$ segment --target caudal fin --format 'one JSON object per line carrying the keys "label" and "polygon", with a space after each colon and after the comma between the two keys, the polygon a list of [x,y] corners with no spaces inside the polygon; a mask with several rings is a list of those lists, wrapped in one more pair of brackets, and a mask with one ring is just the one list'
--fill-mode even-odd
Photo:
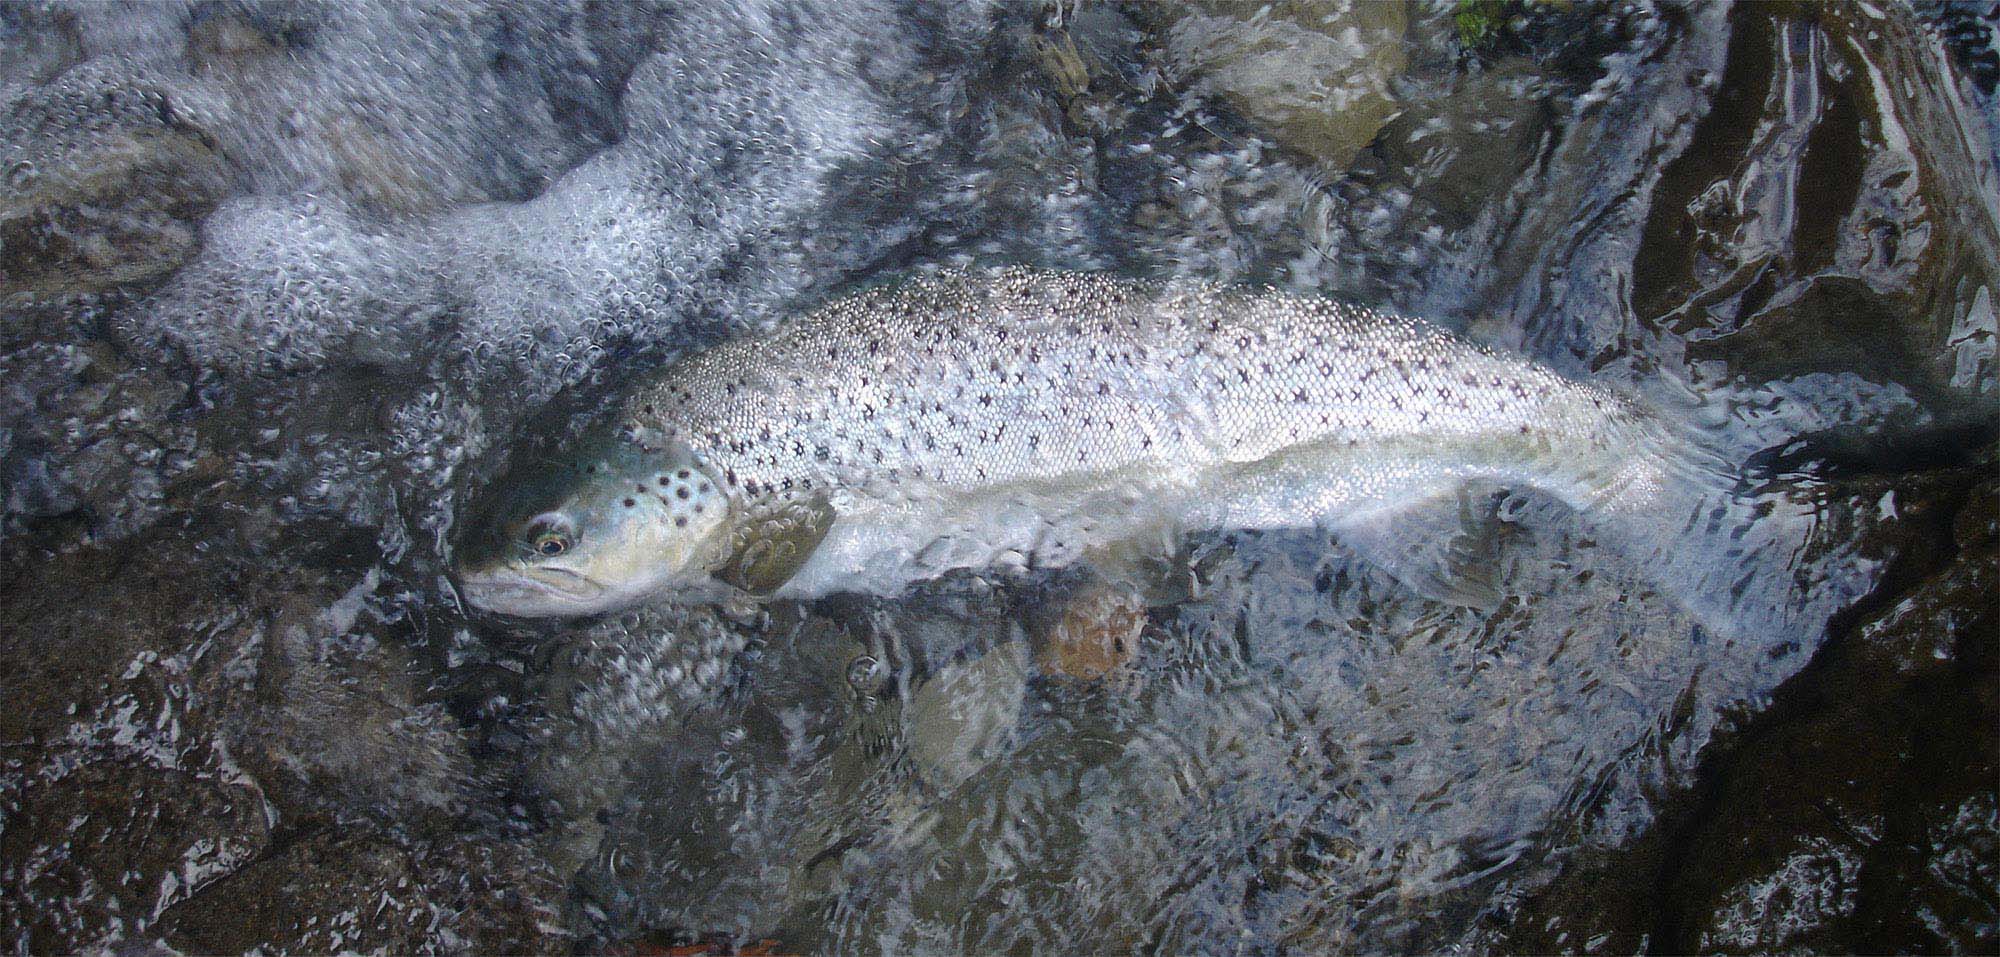
{"label": "caudal fin", "polygon": [[1626,470],[1630,475],[1603,502],[1598,521],[1645,573],[1711,634],[1768,648],[1773,656],[1816,649],[1832,616],[1864,595],[1874,583],[1878,563],[1855,554],[1848,536],[1831,534],[1849,505],[1831,484],[1809,478],[1758,482],[1693,441],[1663,439],[1635,452]]}

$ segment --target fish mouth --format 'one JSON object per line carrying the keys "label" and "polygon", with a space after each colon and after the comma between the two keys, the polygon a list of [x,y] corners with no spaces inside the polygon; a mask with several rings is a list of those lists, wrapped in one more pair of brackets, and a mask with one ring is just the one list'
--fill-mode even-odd
{"label": "fish mouth", "polygon": [[458,577],[461,593],[467,602],[480,610],[523,617],[538,617],[591,614],[604,609],[606,588],[585,575],[561,569],[500,567],[473,571],[461,571]]}

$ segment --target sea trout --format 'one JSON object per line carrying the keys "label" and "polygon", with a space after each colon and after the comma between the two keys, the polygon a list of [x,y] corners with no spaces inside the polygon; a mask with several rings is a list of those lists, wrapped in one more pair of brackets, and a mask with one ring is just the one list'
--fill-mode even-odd
{"label": "sea trout", "polygon": [[[1318,297],[1015,268],[938,274],[850,296],[770,330],[684,358],[630,391],[611,424],[551,462],[530,463],[502,485],[459,549],[458,580],[473,606],[517,616],[590,615],[669,593],[701,599],[725,586],[787,598],[844,591],[889,593],[956,567],[1061,565],[1199,529],[1325,528],[1409,586],[1440,600],[1490,607],[1498,587],[1460,569],[1448,534],[1420,516],[1452,512],[1470,482],[1542,490],[1645,548],[1670,549],[1680,537],[1721,543],[1733,552],[1674,561],[1719,606],[1743,600],[1742,570],[1762,547],[1797,544],[1741,534],[1759,511],[1728,499],[1728,469],[1633,400],[1409,319]],[[1783,585],[1762,598],[1782,605]]]}

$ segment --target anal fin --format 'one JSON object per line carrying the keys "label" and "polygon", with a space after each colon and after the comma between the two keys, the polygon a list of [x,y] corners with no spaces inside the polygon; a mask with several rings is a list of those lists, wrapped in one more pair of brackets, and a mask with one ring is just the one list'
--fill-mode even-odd
{"label": "anal fin", "polygon": [[1435,601],[1487,611],[1497,608],[1502,597],[1498,581],[1498,525],[1491,496],[1477,494],[1471,486],[1460,483],[1435,494],[1339,519],[1331,525],[1341,542],[1415,592]]}

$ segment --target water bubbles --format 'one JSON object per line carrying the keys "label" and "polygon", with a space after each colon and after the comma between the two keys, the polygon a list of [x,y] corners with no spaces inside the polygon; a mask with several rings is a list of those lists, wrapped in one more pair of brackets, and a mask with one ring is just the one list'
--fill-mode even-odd
{"label": "water bubbles", "polygon": [[[201,134],[227,154],[248,191],[205,225],[205,249],[152,307],[127,318],[135,334],[189,349],[200,361],[224,366],[306,368],[334,362],[358,334],[403,349],[414,329],[386,314],[364,314],[385,288],[405,303],[461,296],[471,307],[459,329],[469,355],[482,356],[513,331],[566,330],[552,339],[586,351],[553,360],[573,380],[596,344],[613,335],[668,336],[690,301],[689,285],[712,268],[719,251],[821,201],[818,180],[834,157],[896,119],[844,75],[838,50],[852,40],[839,26],[811,28],[794,70],[779,69],[769,50],[740,43],[727,16],[671,38],[672,58],[646,57],[624,22],[517,22],[497,75],[481,77],[480,10],[462,17],[414,7],[384,7],[281,23],[231,11],[198,18],[202,55],[238,58],[183,76],[144,55],[148,42],[167,43],[160,23],[119,37],[130,59],[99,58],[69,82],[80,89],[94,81],[108,91],[100,100],[52,100],[49,128],[89,128],[184,101],[200,103]],[[616,115],[620,84],[599,71],[633,69],[622,97],[638,121],[621,144],[595,122]],[[727,128],[743,135],[729,153],[741,173],[716,176],[707,131]],[[286,59],[239,59],[273,43],[292,46]],[[143,64],[150,87],[127,87],[117,71]],[[770,285],[780,297],[804,284],[796,275]],[[647,319],[606,325],[608,308]],[[34,165],[16,165],[10,175],[18,187]],[[744,303],[761,292],[754,281],[736,295]],[[86,33],[106,26],[87,16]]]}
{"label": "water bubbles", "polygon": [[889,674],[887,666],[873,656],[863,655],[850,662],[846,670],[846,681],[858,694],[871,697],[879,694],[887,684]]}

